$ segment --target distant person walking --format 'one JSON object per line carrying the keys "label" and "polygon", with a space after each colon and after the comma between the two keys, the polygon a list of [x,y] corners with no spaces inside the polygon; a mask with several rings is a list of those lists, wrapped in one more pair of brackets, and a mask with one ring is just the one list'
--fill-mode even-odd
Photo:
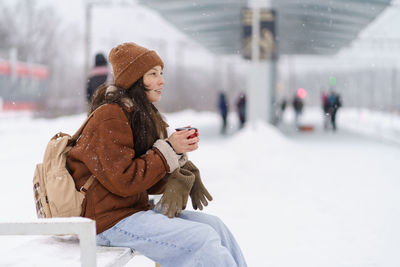
{"label": "distant person walking", "polygon": [[219,99],[218,104],[219,112],[221,116],[222,120],[221,134],[225,134],[226,133],[227,125],[227,117],[229,108],[228,105],[225,94],[224,92],[220,92],[219,95]]}
{"label": "distant person walking", "polygon": [[86,94],[87,102],[90,103],[92,97],[97,88],[102,84],[106,82],[109,74],[108,65],[107,61],[105,57],[102,53],[98,53],[95,57],[95,64],[94,68],[90,71],[89,76],[87,82]]}
{"label": "distant person walking", "polygon": [[276,114],[277,114],[276,118],[276,122],[279,123],[283,121],[284,112],[285,112],[287,104],[287,102],[286,98],[283,98],[279,104],[279,105],[276,110]]}
{"label": "distant person walking", "polygon": [[236,105],[239,121],[239,125],[240,129],[243,128],[244,125],[246,121],[246,96],[244,93],[240,93],[238,99],[236,103]]}
{"label": "distant person walking", "polygon": [[327,92],[323,92],[321,96],[322,107],[323,111],[323,122],[324,130],[327,130],[330,122],[329,105],[329,96]]}
{"label": "distant person walking", "polygon": [[303,101],[300,97],[296,95],[293,100],[292,105],[294,109],[295,115],[295,125],[298,130],[300,127],[300,122],[299,124],[300,117],[302,113],[303,107]]}
{"label": "distant person walking", "polygon": [[329,106],[328,111],[328,113],[330,117],[330,120],[332,128],[335,132],[337,130],[336,121],[336,115],[338,110],[342,105],[341,98],[339,94],[333,91],[329,94],[328,99]]}

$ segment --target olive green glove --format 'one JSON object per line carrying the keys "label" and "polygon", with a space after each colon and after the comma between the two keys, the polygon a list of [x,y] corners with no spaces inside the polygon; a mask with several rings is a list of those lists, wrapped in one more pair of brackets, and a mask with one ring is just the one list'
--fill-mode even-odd
{"label": "olive green glove", "polygon": [[168,178],[168,181],[162,197],[156,206],[156,209],[162,212],[162,214],[166,215],[170,218],[177,216],[179,216],[182,211],[186,206],[189,194],[195,179],[194,175],[190,171],[183,169],[178,168],[173,172],[172,172]]}
{"label": "olive green glove", "polygon": [[186,161],[188,162],[180,169],[184,169],[189,171],[194,174],[195,178],[195,180],[190,192],[190,196],[192,201],[192,205],[195,210],[198,208],[201,210],[203,209],[203,205],[206,206],[208,205],[207,198],[209,200],[208,201],[212,201],[212,197],[203,184],[202,181],[200,177],[200,172],[198,168],[190,161]]}

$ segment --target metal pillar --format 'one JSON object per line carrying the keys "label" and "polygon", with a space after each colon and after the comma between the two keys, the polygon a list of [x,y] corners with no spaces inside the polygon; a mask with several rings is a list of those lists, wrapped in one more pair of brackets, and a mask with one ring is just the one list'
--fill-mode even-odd
{"label": "metal pillar", "polygon": [[249,3],[252,8],[252,48],[250,68],[249,68],[247,97],[248,101],[246,107],[247,116],[250,123],[257,121],[262,121],[271,123],[275,123],[275,101],[276,79],[277,72],[276,61],[277,60],[271,59],[260,61],[260,49],[259,45],[260,41],[260,8],[269,8],[270,4],[266,1],[253,1]]}
{"label": "metal pillar", "polygon": [[85,7],[85,43],[84,62],[84,66],[85,80],[84,88],[86,88],[86,81],[89,74],[89,60],[90,56],[91,40],[91,12],[93,4],[89,2],[86,2]]}

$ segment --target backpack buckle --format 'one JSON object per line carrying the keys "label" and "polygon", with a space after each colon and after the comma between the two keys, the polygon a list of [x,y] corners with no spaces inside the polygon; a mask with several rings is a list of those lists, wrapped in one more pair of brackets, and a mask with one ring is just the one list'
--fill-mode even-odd
{"label": "backpack buckle", "polygon": [[80,192],[82,192],[86,193],[87,191],[87,190],[83,185],[80,189]]}

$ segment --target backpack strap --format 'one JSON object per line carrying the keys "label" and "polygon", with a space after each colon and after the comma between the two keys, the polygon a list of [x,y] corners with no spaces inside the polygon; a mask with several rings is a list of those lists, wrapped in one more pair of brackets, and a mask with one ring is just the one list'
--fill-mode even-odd
{"label": "backpack strap", "polygon": [[79,138],[85,127],[89,121],[93,116],[95,112],[94,110],[86,119],[81,126],[75,133],[76,134],[72,135],[70,142],[71,144],[75,144],[76,142]]}
{"label": "backpack strap", "polygon": [[91,175],[85,183],[80,189],[79,191],[85,195],[87,191],[91,185],[94,181],[95,180],[95,176],[93,175]]}
{"label": "backpack strap", "polygon": [[[70,142],[71,144],[75,144],[81,135],[82,132],[85,127],[89,121],[93,116],[95,112],[94,110],[86,119],[79,129],[76,132],[71,138]],[[93,175],[91,175],[85,183],[80,189],[79,191],[85,195],[87,191],[91,185],[94,181],[95,180],[95,176]]]}
{"label": "backpack strap", "polygon": [[[98,109],[96,109],[88,116],[81,126],[70,139],[70,144],[75,144],[80,137],[83,131],[83,130],[89,121],[93,116],[95,112]],[[79,191],[85,195],[87,191],[91,185],[94,181],[95,180],[95,176],[93,175],[91,175],[85,183],[80,189]]]}

